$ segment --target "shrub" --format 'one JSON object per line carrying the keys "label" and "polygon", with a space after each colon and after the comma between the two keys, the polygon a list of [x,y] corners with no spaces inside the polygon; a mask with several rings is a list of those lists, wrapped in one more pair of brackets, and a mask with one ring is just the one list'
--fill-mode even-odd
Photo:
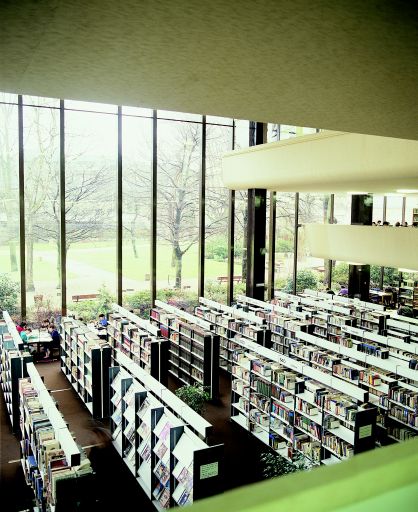
{"label": "shrub", "polygon": [[279,238],[276,242],[276,252],[287,253],[292,253],[294,249],[294,245],[292,241],[284,239]]}
{"label": "shrub", "polygon": [[68,307],[69,313],[75,313],[79,318],[83,318],[83,321],[88,322],[94,321],[98,316],[100,314],[105,314],[111,310],[111,305],[116,299],[109,291],[104,284],[103,284],[99,290],[98,298],[94,300],[88,300],[70,303]]}
{"label": "shrub", "polygon": [[[319,283],[319,273],[308,269],[304,269],[297,272],[296,287],[296,291],[297,293],[301,292],[305,289],[318,289]],[[291,275],[287,280],[286,286],[284,290],[285,292],[290,293],[293,291],[293,279]]]}
{"label": "shrub", "polygon": [[218,237],[214,238],[208,239],[205,245],[205,257],[209,259],[214,259],[218,261],[225,261],[228,256],[228,247],[227,240],[222,237]]}
{"label": "shrub", "polygon": [[0,274],[0,311],[7,311],[11,315],[12,315],[18,312],[19,284],[15,282],[6,274]]}
{"label": "shrub", "polygon": [[349,274],[349,264],[344,262],[343,262],[336,264],[332,271],[332,278],[333,282],[340,284],[340,285],[349,283],[348,282]]}

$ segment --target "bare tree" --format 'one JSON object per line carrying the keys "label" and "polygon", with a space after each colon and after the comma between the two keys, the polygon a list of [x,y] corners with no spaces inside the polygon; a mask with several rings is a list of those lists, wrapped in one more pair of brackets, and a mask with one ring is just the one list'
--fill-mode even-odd
{"label": "bare tree", "polygon": [[[18,189],[17,160],[17,117],[14,112],[17,107],[11,105],[3,104],[0,108],[0,204],[5,216],[5,230],[3,235],[4,241],[9,247],[10,268],[12,272],[17,271],[18,267],[16,253],[16,241],[18,221],[18,205],[13,198]],[[15,129],[13,129],[12,123],[15,123]],[[16,133],[16,137],[13,137],[13,133]]]}

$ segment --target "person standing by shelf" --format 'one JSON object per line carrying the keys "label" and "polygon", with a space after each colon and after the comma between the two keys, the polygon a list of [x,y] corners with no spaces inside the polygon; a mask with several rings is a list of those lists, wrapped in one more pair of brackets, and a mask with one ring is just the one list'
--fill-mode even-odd
{"label": "person standing by shelf", "polygon": [[108,322],[104,314],[99,314],[99,317],[96,325],[97,325],[98,328],[103,328],[107,327],[108,323]]}
{"label": "person standing by shelf", "polygon": [[344,297],[348,296],[348,289],[346,285],[341,285],[341,288],[339,292],[338,293],[339,296],[346,296]]}

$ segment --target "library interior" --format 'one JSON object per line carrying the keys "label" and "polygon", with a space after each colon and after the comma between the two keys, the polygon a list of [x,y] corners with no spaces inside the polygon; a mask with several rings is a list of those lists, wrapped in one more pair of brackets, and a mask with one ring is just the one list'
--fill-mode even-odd
{"label": "library interior", "polygon": [[144,512],[187,506],[193,511],[268,512],[283,510],[358,512],[365,510],[417,510],[418,488],[418,11],[413,2],[384,0],[337,2],[327,0],[204,2],[81,0],[45,2],[1,2],[0,147],[0,504],[6,512],[65,512],[106,510],[113,507]]}

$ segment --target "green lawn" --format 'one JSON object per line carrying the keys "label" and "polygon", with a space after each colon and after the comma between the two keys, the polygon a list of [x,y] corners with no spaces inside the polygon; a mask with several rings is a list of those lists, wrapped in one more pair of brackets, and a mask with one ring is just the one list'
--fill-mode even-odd
{"label": "green lawn", "polygon": [[[96,268],[112,272],[115,269],[116,253],[114,246],[103,246],[96,247],[85,245],[82,248],[80,244],[71,248],[67,257],[78,262],[87,264]],[[139,258],[135,259],[130,243],[123,246],[123,273],[124,277],[133,279],[144,280],[145,274],[149,273],[150,263],[150,248],[148,244],[137,245],[138,257]],[[174,277],[175,269],[171,267],[171,251],[169,246],[165,244],[159,244],[157,248],[157,279],[165,279],[169,275]],[[183,258],[183,278],[192,278],[197,276],[198,268],[198,252],[196,246],[189,249]],[[227,274],[227,262],[222,262],[206,259],[205,262],[205,273],[208,278],[215,278],[219,276]],[[235,273],[239,275],[241,272],[241,264],[235,264]]]}
{"label": "green lawn", "polygon": [[[67,258],[71,267],[71,261],[88,265],[93,268],[111,272],[115,272],[116,260],[116,246],[110,242],[74,243],[70,248]],[[137,244],[139,257],[135,260],[131,245],[127,243],[123,247],[123,273],[124,277],[141,281],[145,280],[145,275],[149,273],[150,257],[150,249],[148,244]],[[54,245],[42,243],[34,246],[34,281],[57,282],[56,263],[56,249]],[[157,248],[157,279],[162,280],[167,279],[170,275],[170,280],[174,279],[175,269],[171,267],[171,250],[167,244],[159,244]],[[184,279],[197,277],[198,269],[198,253],[197,246],[193,246],[183,257],[183,275]],[[205,272],[207,279],[227,275],[227,261],[222,262],[205,259]],[[10,264],[8,248],[3,246],[0,250],[0,272],[10,273]],[[67,273],[67,279],[74,279],[82,275],[75,266],[73,271]],[[241,275],[241,263],[235,263],[235,275]],[[12,278],[19,280],[19,272],[12,272]]]}

